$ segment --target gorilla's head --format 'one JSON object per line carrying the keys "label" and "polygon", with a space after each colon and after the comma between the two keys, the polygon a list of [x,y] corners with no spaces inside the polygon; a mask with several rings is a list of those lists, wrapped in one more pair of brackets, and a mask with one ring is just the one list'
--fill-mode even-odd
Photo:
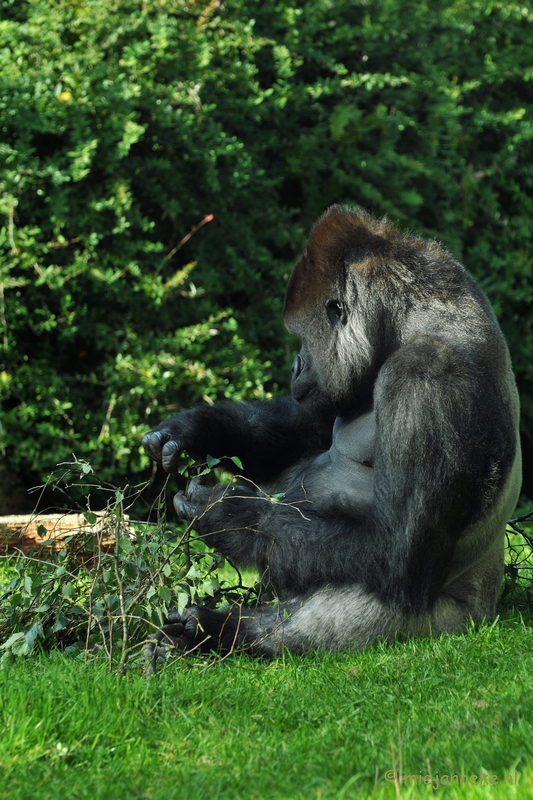
{"label": "gorilla's head", "polygon": [[287,289],[284,313],[285,327],[302,341],[301,351],[293,363],[292,394],[297,401],[312,411],[333,410],[339,415],[350,414],[363,402],[370,401],[376,375],[384,361],[399,345],[406,332],[408,315],[413,307],[420,309],[426,302],[434,302],[445,275],[446,282],[456,266],[444,250],[415,236],[400,234],[387,221],[374,219],[361,210],[337,205],[332,207],[313,225],[305,251],[293,270]]}

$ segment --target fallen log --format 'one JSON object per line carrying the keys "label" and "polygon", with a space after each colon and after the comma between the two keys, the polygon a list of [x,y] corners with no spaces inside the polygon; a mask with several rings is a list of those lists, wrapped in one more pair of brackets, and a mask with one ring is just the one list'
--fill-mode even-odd
{"label": "fallen log", "polygon": [[20,515],[0,516],[0,554],[19,553],[30,554],[45,557],[49,554],[59,552],[65,549],[82,561],[95,557],[99,551],[108,552],[115,548],[117,535],[134,539],[134,530],[126,517],[118,525],[115,517],[107,512],[101,511],[86,514],[70,513]]}

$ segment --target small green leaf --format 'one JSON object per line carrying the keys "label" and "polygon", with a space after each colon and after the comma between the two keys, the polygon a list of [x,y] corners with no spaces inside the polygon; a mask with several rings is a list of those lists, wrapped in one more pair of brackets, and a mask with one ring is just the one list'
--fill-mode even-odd
{"label": "small green leaf", "polygon": [[51,630],[54,633],[64,629],[68,626],[69,622],[68,618],[58,612],[56,616],[56,620]]}
{"label": "small green leaf", "polygon": [[200,578],[202,575],[202,571],[198,566],[197,564],[192,564],[188,571],[186,575],[186,578],[193,579]]}
{"label": "small green leaf", "polygon": [[14,655],[21,656],[30,654],[31,647],[26,640],[25,636],[23,639],[19,640],[12,645],[11,649]]}
{"label": "small green leaf", "polygon": [[119,539],[119,548],[122,552],[127,553],[131,552],[132,546],[131,542],[129,538],[125,536],[121,536]]}
{"label": "small green leaf", "polygon": [[170,590],[167,586],[163,585],[159,587],[157,594],[160,598],[164,602],[168,604],[170,603],[172,598],[172,594]]}
{"label": "small green leaf", "polygon": [[205,594],[210,596],[214,596],[215,592],[220,588],[220,584],[216,576],[212,576],[212,577],[202,583],[202,590]]}
{"label": "small green leaf", "polygon": [[281,501],[285,496],[285,492],[279,492],[281,493],[277,493],[270,496],[270,501],[273,503],[277,503]]}
{"label": "small green leaf", "polygon": [[25,634],[22,630],[11,635],[7,640],[7,641],[0,645],[0,650],[6,650],[12,647],[14,643],[24,638]]}
{"label": "small green leaf", "polygon": [[186,592],[178,592],[177,597],[177,605],[178,611],[182,611],[190,604],[191,600],[190,594]]}
{"label": "small green leaf", "polygon": [[33,647],[34,643],[37,638],[43,638],[43,627],[40,622],[36,622],[25,632],[25,638],[30,651]]}

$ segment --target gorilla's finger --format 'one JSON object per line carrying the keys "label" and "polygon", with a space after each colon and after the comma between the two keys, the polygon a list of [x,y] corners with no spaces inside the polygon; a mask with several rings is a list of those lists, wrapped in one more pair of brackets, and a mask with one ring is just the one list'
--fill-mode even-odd
{"label": "gorilla's finger", "polygon": [[191,638],[196,634],[198,626],[198,610],[196,606],[192,606],[179,612],[177,609],[170,610],[166,622],[162,629],[166,635],[167,631],[171,637],[176,636]]}
{"label": "gorilla's finger", "polygon": [[161,462],[163,467],[166,472],[171,472],[176,468],[179,457],[183,449],[180,441],[174,440],[169,440],[163,446],[161,452]]}

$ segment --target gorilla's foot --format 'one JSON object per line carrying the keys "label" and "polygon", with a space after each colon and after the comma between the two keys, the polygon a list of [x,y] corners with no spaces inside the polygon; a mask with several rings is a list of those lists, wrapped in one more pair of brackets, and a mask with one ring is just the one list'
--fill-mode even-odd
{"label": "gorilla's foot", "polygon": [[146,674],[153,674],[155,666],[163,664],[170,652],[184,653],[195,649],[194,641],[198,627],[197,619],[194,614],[194,607],[181,612],[174,610],[169,612],[168,618],[163,626],[150,639],[144,648],[145,670]]}

